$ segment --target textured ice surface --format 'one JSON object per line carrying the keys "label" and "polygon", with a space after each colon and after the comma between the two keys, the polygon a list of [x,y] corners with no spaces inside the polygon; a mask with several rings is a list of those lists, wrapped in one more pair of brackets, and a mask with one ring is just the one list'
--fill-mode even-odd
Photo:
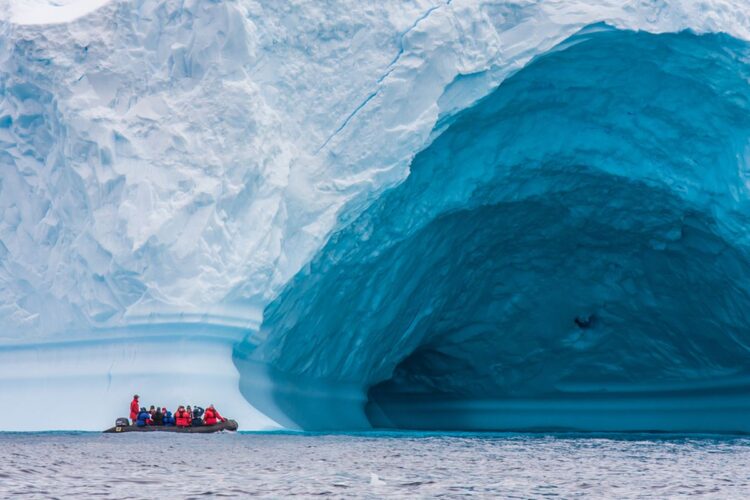
{"label": "textured ice surface", "polygon": [[351,214],[388,186],[403,179],[412,156],[427,144],[438,118],[471,103],[529,60],[588,23],[605,20],[618,26],[663,31],[692,27],[700,31],[720,29],[748,39],[749,20],[741,2],[707,2],[701,9],[692,2],[605,2],[595,8],[584,2],[379,2],[374,6],[359,2],[318,3],[230,2],[113,1],[71,21],[48,25],[44,14],[60,9],[74,16],[99,5],[80,1],[49,3],[11,0],[0,28],[0,139],[3,145],[0,237],[6,263],[0,276],[2,335],[7,338],[51,335],[62,331],[128,323],[129,318],[170,313],[253,318],[325,241],[345,203]]}
{"label": "textured ice surface", "polygon": [[[497,90],[452,121],[445,132],[414,159],[409,177],[332,237],[322,251],[267,310],[261,333],[268,338],[249,357],[311,385],[314,379],[369,389],[368,417],[377,425],[425,428],[544,428],[747,431],[750,412],[750,264],[747,234],[749,193],[747,156],[750,139],[750,46],[725,35],[653,34],[618,31],[599,25],[585,30],[507,79]],[[304,427],[356,425],[361,417],[361,398],[351,397],[350,411],[301,411],[309,398],[280,385],[273,396],[281,412]],[[334,391],[330,399],[337,403],[343,398]]]}
{"label": "textured ice surface", "polygon": [[[471,105],[511,74],[585,25],[603,20],[617,27],[668,32],[691,28],[699,32],[723,31],[741,39],[750,39],[750,26],[745,1],[667,2],[500,1],[334,2],[166,1],[0,0],[0,348],[97,340],[114,343],[113,330],[137,333],[144,324],[177,338],[190,337],[194,324],[219,333],[229,347],[257,326],[263,309],[324,245],[333,229],[346,225],[388,188],[406,179],[413,156],[429,144],[459,110]],[[354,377],[361,402],[361,386],[388,375]],[[19,404],[36,401],[31,386],[18,398]],[[23,368],[34,374],[44,364],[28,361]],[[107,375],[92,364],[91,378]],[[69,367],[61,362],[54,373],[65,374]],[[334,358],[313,370],[325,372]],[[337,378],[350,378],[348,368]]]}

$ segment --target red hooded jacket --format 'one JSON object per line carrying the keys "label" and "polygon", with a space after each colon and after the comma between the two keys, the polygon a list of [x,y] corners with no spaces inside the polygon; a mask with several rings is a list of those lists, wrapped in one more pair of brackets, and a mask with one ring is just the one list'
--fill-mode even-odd
{"label": "red hooded jacket", "polygon": [[130,406],[130,419],[133,421],[137,419],[138,414],[140,410],[139,403],[138,399],[134,398],[131,403]]}
{"label": "red hooded jacket", "polygon": [[219,414],[217,410],[209,407],[205,412],[204,419],[204,425],[215,425],[217,422],[217,420],[225,421],[226,419]]}

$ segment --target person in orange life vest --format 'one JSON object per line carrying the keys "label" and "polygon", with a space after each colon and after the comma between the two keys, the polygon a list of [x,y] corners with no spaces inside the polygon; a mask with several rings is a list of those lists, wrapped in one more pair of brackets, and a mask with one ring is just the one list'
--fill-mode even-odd
{"label": "person in orange life vest", "polygon": [[174,415],[175,423],[176,427],[187,427],[190,425],[189,414],[186,410],[184,406],[181,405],[175,413]]}
{"label": "person in orange life vest", "polygon": [[139,396],[137,394],[133,396],[133,399],[130,404],[130,418],[132,422],[132,425],[136,425],[136,421],[140,410],[139,400]]}
{"label": "person in orange life vest", "polygon": [[216,410],[212,404],[205,410],[204,421],[204,425],[216,425],[217,421],[226,422],[227,419],[221,416],[217,410]]}

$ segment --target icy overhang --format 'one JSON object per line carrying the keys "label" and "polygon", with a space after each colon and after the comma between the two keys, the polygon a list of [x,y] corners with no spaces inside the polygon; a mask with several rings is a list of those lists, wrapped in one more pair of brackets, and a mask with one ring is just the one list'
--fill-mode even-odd
{"label": "icy overhang", "polygon": [[[344,227],[266,310],[261,335],[268,339],[246,357],[238,350],[238,367],[247,360],[269,364],[282,381],[275,402],[302,427],[349,425],[363,408],[348,388],[370,388],[367,414],[375,425],[467,429],[577,428],[587,430],[747,431],[750,353],[750,245],[746,233],[750,210],[746,159],[750,138],[750,47],[726,35],[663,34],[621,31],[600,27],[582,32],[516,73],[485,99],[459,115],[435,141],[415,158],[408,178]],[[350,411],[323,416],[297,412],[307,396],[288,390],[292,379],[310,388],[317,379],[337,405],[346,398],[335,392],[336,380],[346,387]]]}

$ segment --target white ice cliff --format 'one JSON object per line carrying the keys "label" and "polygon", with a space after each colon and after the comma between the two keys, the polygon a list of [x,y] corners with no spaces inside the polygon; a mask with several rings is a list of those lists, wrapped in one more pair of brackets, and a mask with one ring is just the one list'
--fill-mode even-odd
{"label": "white ice cliff", "polygon": [[[727,308],[743,309],[745,240],[742,230],[747,198],[744,185],[748,146],[742,82],[716,83],[722,75],[744,75],[744,40],[750,40],[750,7],[744,1],[547,1],[285,2],[0,0],[0,395],[36,413],[52,401],[61,408],[58,420],[21,422],[0,414],[0,429],[102,428],[124,412],[132,391],[157,404],[209,401],[229,407],[244,428],[266,428],[277,424],[252,408],[253,403],[283,425],[324,426],[409,425],[392,416],[409,377],[419,377],[421,394],[444,373],[420,357],[427,339],[460,349],[469,322],[492,324],[488,336],[524,332],[523,321],[511,332],[498,311],[513,307],[535,314],[520,292],[514,300],[485,301],[485,311],[440,292],[467,268],[449,266],[460,253],[421,260],[432,280],[415,284],[435,291],[430,300],[397,293],[406,289],[369,263],[370,256],[405,240],[412,257],[434,253],[412,234],[459,209],[501,228],[525,213],[538,226],[513,256],[537,247],[553,226],[541,211],[506,213],[508,199],[494,190],[549,196],[590,215],[559,224],[558,231],[595,231],[581,220],[602,222],[598,236],[612,245],[575,258],[593,274],[607,275],[599,289],[583,278],[577,302],[558,307],[560,332],[542,321],[533,328],[572,346],[569,315],[596,314],[606,337],[628,329],[608,322],[601,303],[626,303],[614,294],[607,266],[642,244],[667,246],[679,236],[686,213],[695,214],[693,227],[721,249],[723,273],[734,280],[713,279],[700,253],[683,246],[678,264],[706,276],[700,285],[724,293]],[[708,307],[698,334],[667,317],[659,322],[670,334],[684,335],[686,348],[704,370],[695,378],[647,359],[648,376],[611,380],[631,386],[656,378],[669,386],[729,377],[732,388],[747,355],[739,349],[733,359],[707,353],[699,340],[711,324],[723,332],[716,342],[729,352],[737,347],[721,340],[732,337],[744,346],[745,315],[718,315]],[[571,124],[585,123],[599,150],[566,137],[563,149],[530,111],[539,97],[524,84],[523,72],[560,52],[551,73],[533,77],[554,86],[556,73],[569,72],[566,86],[575,87],[577,78],[593,74],[577,104],[561,111]],[[460,133],[453,127],[479,113],[492,117],[463,140],[473,158],[515,158],[506,168],[568,156],[552,169],[536,165],[516,175],[461,168],[462,163],[423,167],[420,176],[408,177],[414,157],[440,154],[439,143]],[[623,31],[725,33],[726,40],[687,43],[656,37],[630,42],[631,65],[607,65],[623,47],[607,38],[588,66],[563,53],[589,35],[558,45],[583,27],[602,22]],[[470,143],[502,117],[482,107],[507,97],[513,74],[518,88],[533,95],[511,110],[520,121],[503,125],[526,132],[523,141],[472,149]],[[691,108],[704,97],[700,87],[720,88],[721,103],[694,115],[676,113],[676,122],[698,119],[702,128],[688,141],[676,141],[683,129],[659,125],[670,113]],[[479,341],[477,350],[468,342],[461,363],[498,365],[531,347],[521,343],[500,354],[491,342]],[[615,85],[628,70],[658,78],[691,74],[698,83],[687,96],[659,93],[660,83],[632,79]],[[605,112],[632,95],[660,99],[655,107],[637,103],[645,122],[628,127]],[[495,399],[509,397],[508,385],[483,370],[464,369],[463,385],[475,384]],[[299,415],[331,393],[346,394],[341,422],[326,414],[307,420]],[[662,304],[652,288],[633,278],[633,295],[642,289],[644,300],[627,302],[628,318],[651,313]],[[505,276],[501,258],[506,244],[494,235],[475,241],[480,250],[492,241],[498,261],[484,270],[490,277]],[[628,157],[618,140],[637,131],[654,141],[652,146]],[[547,261],[561,273],[548,279],[556,287],[569,276],[553,255],[574,250],[551,244]],[[439,328],[436,304],[467,321],[452,322],[457,337]],[[594,217],[590,199],[567,193],[589,185],[597,200],[614,200]],[[533,399],[561,381],[541,376],[523,394]],[[674,62],[648,51],[652,44],[678,55],[700,48],[701,54]],[[602,373],[583,363],[571,376],[581,385]],[[618,225],[610,222],[617,205],[635,210]],[[279,383],[313,402],[277,396]],[[96,418],[82,423],[75,408],[96,407]],[[664,281],[684,288],[694,277],[668,277]],[[556,343],[533,335],[533,352]],[[735,105],[740,111],[716,117],[712,110]],[[675,364],[686,361],[655,340]],[[600,120],[581,120],[580,110],[599,113]],[[651,329],[637,325],[637,336],[652,339]],[[619,158],[623,163],[612,166],[590,158]],[[382,308],[412,307],[409,317]],[[475,401],[474,391],[455,390],[444,389]],[[661,160],[671,150],[680,152],[674,163]],[[458,218],[452,231],[474,226]],[[331,259],[325,276],[314,266]],[[702,295],[669,299],[700,302]],[[535,183],[558,174],[561,182]],[[644,71],[665,64],[664,74]],[[475,188],[490,192],[486,198],[472,194]],[[630,351],[615,341],[608,349]],[[642,224],[634,233],[616,230]],[[477,283],[478,292],[496,286]],[[486,204],[490,213],[471,212]]]}

